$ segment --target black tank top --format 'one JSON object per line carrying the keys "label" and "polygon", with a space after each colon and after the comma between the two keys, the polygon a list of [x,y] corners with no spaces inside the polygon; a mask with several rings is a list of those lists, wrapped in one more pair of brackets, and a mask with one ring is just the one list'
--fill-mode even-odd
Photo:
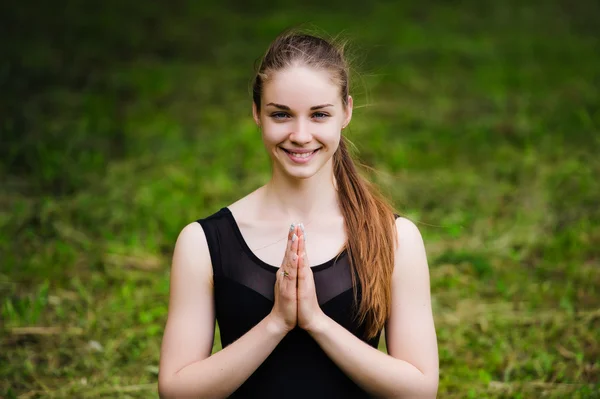
{"label": "black tank top", "polygon": [[[214,295],[216,315],[223,348],[242,336],[268,315],[272,311],[277,267],[267,264],[256,256],[247,245],[229,208],[222,208],[216,213],[198,221],[204,230],[211,256],[214,279]],[[368,398],[368,394],[353,382],[325,353],[307,332],[297,327],[286,335],[274,350],[258,368],[230,397],[235,398],[311,398]],[[318,301],[324,313],[369,345],[377,348],[381,333],[369,340],[365,339],[365,328],[354,321],[356,309],[354,303],[351,272],[347,253],[344,249],[337,257],[317,266],[312,267]],[[357,297],[360,301],[360,288],[359,284]]]}

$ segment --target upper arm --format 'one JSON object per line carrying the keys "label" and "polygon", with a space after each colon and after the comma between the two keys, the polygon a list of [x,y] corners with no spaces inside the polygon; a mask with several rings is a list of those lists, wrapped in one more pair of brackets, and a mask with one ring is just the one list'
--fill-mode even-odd
{"label": "upper arm", "polygon": [[213,280],[211,259],[204,231],[199,223],[195,222],[186,226],[180,233],[176,243],[172,261],[170,280],[170,294],[168,316],[162,343],[160,358],[160,370],[159,381],[171,376],[186,366],[210,356],[213,344],[215,321],[213,291]]}
{"label": "upper arm", "polygon": [[431,303],[429,270],[423,240],[417,226],[406,218],[397,218],[396,223],[397,237],[398,241],[395,253],[395,264],[392,276],[392,293],[391,314],[386,324],[385,330],[388,353],[395,358],[401,359],[413,365],[425,375],[430,376],[437,382],[439,370],[438,350]]}

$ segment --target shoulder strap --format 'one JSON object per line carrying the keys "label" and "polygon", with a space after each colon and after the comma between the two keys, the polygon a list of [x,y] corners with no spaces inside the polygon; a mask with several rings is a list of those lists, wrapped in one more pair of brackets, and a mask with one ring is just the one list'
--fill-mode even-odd
{"label": "shoulder strap", "polygon": [[223,273],[222,260],[221,235],[223,216],[223,208],[217,212],[209,216],[197,220],[196,222],[200,224],[204,230],[210,254],[214,277],[221,277]]}

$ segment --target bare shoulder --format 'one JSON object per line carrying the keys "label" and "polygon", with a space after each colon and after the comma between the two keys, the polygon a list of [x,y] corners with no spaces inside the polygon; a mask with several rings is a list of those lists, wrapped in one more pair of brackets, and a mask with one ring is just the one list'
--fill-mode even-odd
{"label": "bare shoulder", "polygon": [[185,226],[179,234],[176,242],[173,257],[172,267],[174,272],[176,271],[184,273],[189,277],[195,276],[205,278],[212,277],[212,271],[210,254],[206,237],[204,230],[199,222],[192,222]]}
{"label": "bare shoulder", "polygon": [[423,239],[420,231],[416,224],[412,221],[404,217],[400,217],[396,219],[395,224],[398,238],[398,242],[401,246],[411,244],[423,243]]}
{"label": "bare shoulder", "polygon": [[190,223],[183,227],[179,234],[177,239],[177,243],[181,243],[184,244],[192,242],[196,242],[198,239],[206,243],[206,239],[204,231],[200,223],[195,221]]}
{"label": "bare shoulder", "polygon": [[425,247],[422,235],[416,224],[412,221],[403,217],[398,217],[395,223],[397,235],[397,246],[395,256],[396,269],[405,270],[424,269],[428,269],[426,257]]}

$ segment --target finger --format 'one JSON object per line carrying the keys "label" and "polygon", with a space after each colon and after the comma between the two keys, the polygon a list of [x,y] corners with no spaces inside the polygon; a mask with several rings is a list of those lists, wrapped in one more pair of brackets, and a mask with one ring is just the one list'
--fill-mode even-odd
{"label": "finger", "polygon": [[299,240],[298,238],[297,231],[295,231],[292,240],[292,244],[289,255],[289,268],[288,272],[290,273],[293,278],[295,278],[297,274],[298,264],[298,244]]}
{"label": "finger", "polygon": [[286,256],[286,260],[282,266],[282,270],[281,272],[284,276],[285,279],[289,281],[297,279],[297,264],[298,260],[297,249],[298,244],[297,227],[295,227],[292,233],[291,241],[291,246]]}
{"label": "finger", "polygon": [[274,299],[277,304],[278,300],[277,299],[280,295],[285,284],[283,273],[283,268],[276,273],[276,280],[274,288]]}
{"label": "finger", "polygon": [[288,271],[288,276],[289,280],[296,280],[298,271],[298,266],[297,268],[298,262],[298,256],[296,253],[292,253],[291,256],[291,266]]}
{"label": "finger", "polygon": [[298,254],[298,246],[299,242],[298,238],[300,234],[299,233],[299,229],[300,228],[296,227],[293,234],[292,238],[291,253],[294,254]]}
{"label": "finger", "polygon": [[292,262],[297,263],[297,254],[290,254],[288,262],[286,262],[286,266],[282,268],[279,272],[281,281],[279,287],[280,293],[289,298],[293,297],[296,288],[297,282],[297,268],[291,265]]}
{"label": "finger", "polygon": [[304,266],[304,264],[302,255],[303,245],[304,247],[303,240],[304,242],[303,236],[300,236],[298,240],[298,277],[300,278],[302,274]]}
{"label": "finger", "polygon": [[289,257],[286,261],[285,265],[282,266],[277,273],[281,275],[284,280],[295,280],[297,275],[297,267],[294,265],[297,264],[297,254],[290,253]]}
{"label": "finger", "polygon": [[280,293],[284,293],[290,290],[289,289],[289,288],[291,276],[289,275],[288,268],[286,268],[282,267],[277,273],[278,289]]}
{"label": "finger", "polygon": [[305,237],[303,233],[299,238],[298,241],[298,253],[299,257],[298,266],[299,269],[306,266],[305,262],[306,258],[305,253]]}
{"label": "finger", "polygon": [[277,273],[280,275],[281,275],[282,281],[289,277],[289,267],[287,266],[282,266]]}
{"label": "finger", "polygon": [[279,271],[277,272],[282,275],[285,271],[287,273],[291,267],[291,261],[290,257],[292,245],[292,237],[294,233],[296,228],[295,224],[292,223],[289,230],[288,234],[288,238],[284,255],[284,259],[283,260]]}
{"label": "finger", "polygon": [[291,240],[294,233],[296,229],[296,227],[294,223],[292,223],[288,232],[288,239],[286,247],[286,251],[285,254],[287,255],[290,250],[292,245],[292,241]]}

